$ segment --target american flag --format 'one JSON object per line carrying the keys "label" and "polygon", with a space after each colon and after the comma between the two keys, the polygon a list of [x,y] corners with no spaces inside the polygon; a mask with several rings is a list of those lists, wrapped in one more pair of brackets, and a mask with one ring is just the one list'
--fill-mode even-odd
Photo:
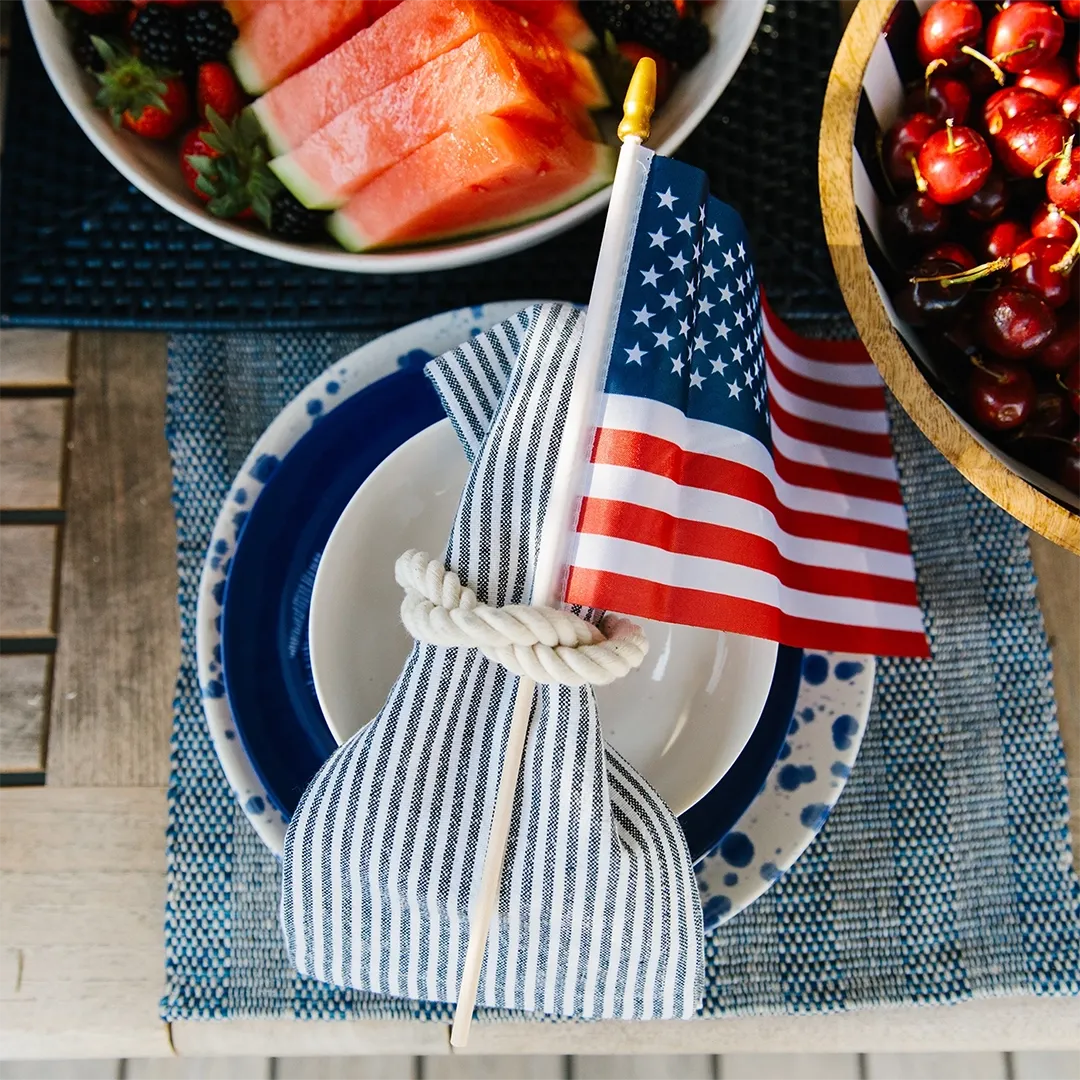
{"label": "american flag", "polygon": [[647,168],[599,406],[597,429],[566,580],[566,601],[671,623],[705,626],[817,649],[921,657],[927,651],[882,385],[869,356],[858,342],[810,342],[793,335],[762,302],[744,225],[735,210],[709,195],[705,175],[695,168],[644,151]]}

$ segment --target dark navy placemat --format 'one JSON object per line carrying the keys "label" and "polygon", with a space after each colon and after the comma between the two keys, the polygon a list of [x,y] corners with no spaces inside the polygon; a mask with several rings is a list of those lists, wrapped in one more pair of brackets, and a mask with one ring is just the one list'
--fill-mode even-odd
{"label": "dark navy placemat", "polygon": [[[354,328],[378,333],[436,312],[499,299],[555,295],[570,300],[587,301],[602,227],[601,216],[539,247],[492,263],[446,272],[406,275],[355,275],[307,269],[245,252],[172,217],[125,181],[83,135],[47,79],[19,7],[14,17],[3,163],[0,172],[0,325],[189,330]],[[780,0],[769,6],[750,52],[722,99],[678,154],[707,171],[713,193],[741,209],[756,244],[756,263],[775,310],[801,327],[842,332],[849,325],[825,244],[818,199],[816,155],[825,84],[841,31],[835,0]]]}

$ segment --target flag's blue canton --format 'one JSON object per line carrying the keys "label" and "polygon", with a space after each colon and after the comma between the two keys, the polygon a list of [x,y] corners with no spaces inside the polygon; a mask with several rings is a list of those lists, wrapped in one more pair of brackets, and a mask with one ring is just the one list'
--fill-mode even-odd
{"label": "flag's blue canton", "polygon": [[770,446],[759,291],[749,254],[749,242],[743,222],[733,209],[708,194],[706,175],[693,167],[656,155],[652,160],[639,217],[605,387],[607,392],[653,398],[681,409],[689,417],[736,428]]}

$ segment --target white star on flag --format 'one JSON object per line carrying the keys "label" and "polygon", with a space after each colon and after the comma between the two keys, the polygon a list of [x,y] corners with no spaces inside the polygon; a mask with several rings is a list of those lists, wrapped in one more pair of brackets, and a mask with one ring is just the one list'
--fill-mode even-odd
{"label": "white star on flag", "polygon": [[736,343],[732,353],[732,359],[741,365],[744,354],[742,347]]}
{"label": "white star on flag", "polygon": [[679,232],[685,232],[692,237],[693,223],[689,215],[684,215],[684,217],[677,219],[679,226]]}
{"label": "white star on flag", "polygon": [[640,366],[645,354],[636,343],[632,348],[624,350],[628,353],[626,364],[634,363]]}
{"label": "white star on flag", "polygon": [[744,325],[745,319],[741,310],[736,309],[734,313],[734,319],[737,327],[741,328]]}
{"label": "white star on flag", "polygon": [[698,313],[708,316],[714,306],[711,301],[708,300],[707,296],[703,296],[699,302],[697,307]]}
{"label": "white star on flag", "polygon": [[733,293],[726,284],[719,290],[719,298],[730,305],[731,301],[733,298]]}
{"label": "white star on flag", "polygon": [[672,335],[665,329],[658,332],[654,332],[656,339],[656,346],[666,348],[673,339]]}
{"label": "white star on flag", "polygon": [[723,234],[720,231],[715,225],[713,225],[708,227],[707,231],[708,237],[708,241],[714,242],[718,244]]}
{"label": "white star on flag", "polygon": [[737,381],[727,385],[729,390],[729,398],[734,398],[738,400],[742,391],[742,388]]}
{"label": "white star on flag", "polygon": [[694,351],[705,351],[706,344],[706,340],[703,334],[699,334],[695,336],[694,345]]}
{"label": "white star on flag", "polygon": [[635,325],[642,324],[648,325],[653,313],[648,310],[644,305],[641,309],[633,311],[635,318]]}
{"label": "white star on flag", "polygon": [[641,271],[643,278],[643,283],[654,286],[655,287],[660,276],[660,274],[655,270],[655,266],[651,266],[648,270]]}
{"label": "white star on flag", "polygon": [[744,259],[746,254],[744,245],[740,241],[737,245],[737,254],[740,259]]}
{"label": "white star on flag", "polygon": [[723,254],[725,267],[730,268],[734,268],[735,264],[735,258],[730,250]]}
{"label": "white star on flag", "polygon": [[681,273],[688,263],[688,261],[681,252],[675,254],[677,255],[669,257],[671,264],[671,269]]}
{"label": "white star on flag", "polygon": [[669,238],[664,233],[662,229],[658,229],[656,232],[648,234],[651,240],[650,247],[658,247],[663,249],[664,245]]}
{"label": "white star on flag", "polygon": [[718,356],[711,361],[713,372],[722,376],[729,365],[723,360],[722,356]]}
{"label": "white star on flag", "polygon": [[674,204],[678,197],[672,194],[670,186],[664,193],[657,193],[659,201],[659,206],[673,210]]}
{"label": "white star on flag", "polygon": [[703,387],[705,378],[695,371],[691,371],[690,378],[689,376],[691,390],[695,388],[700,389]]}
{"label": "white star on flag", "polygon": [[714,279],[717,271],[711,261],[702,265],[701,269],[704,277],[710,280]]}
{"label": "white star on flag", "polygon": [[681,374],[685,366],[683,360],[677,355],[672,361],[672,374]]}
{"label": "white star on flag", "polygon": [[674,310],[677,310],[678,298],[673,290],[662,297],[664,304],[664,309],[669,307]]}
{"label": "white star on flag", "polygon": [[726,341],[731,331],[724,320],[720,322],[716,327],[717,335]]}
{"label": "white star on flag", "polygon": [[681,337],[688,337],[691,328],[688,320],[684,319],[680,319],[679,324],[679,329]]}

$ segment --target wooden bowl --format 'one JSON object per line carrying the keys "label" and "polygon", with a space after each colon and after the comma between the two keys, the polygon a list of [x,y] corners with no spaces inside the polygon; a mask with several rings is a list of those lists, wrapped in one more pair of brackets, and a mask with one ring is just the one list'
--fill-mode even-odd
{"label": "wooden bowl", "polygon": [[894,66],[879,77],[892,64],[882,35],[894,7],[894,0],[862,0],[854,10],[833,64],[826,93],[819,145],[819,181],[826,238],[844,299],[859,334],[889,389],[931,442],[978,489],[1027,526],[1057,544],[1080,555],[1080,503],[1063,488],[1004,454],[974,431],[933,388],[927,378],[927,363],[915,360],[920,355],[917,334],[889,313],[868,257],[857,210],[856,170],[864,171],[855,151],[856,119],[871,58],[875,107],[879,123],[888,107],[889,84],[899,85]]}

